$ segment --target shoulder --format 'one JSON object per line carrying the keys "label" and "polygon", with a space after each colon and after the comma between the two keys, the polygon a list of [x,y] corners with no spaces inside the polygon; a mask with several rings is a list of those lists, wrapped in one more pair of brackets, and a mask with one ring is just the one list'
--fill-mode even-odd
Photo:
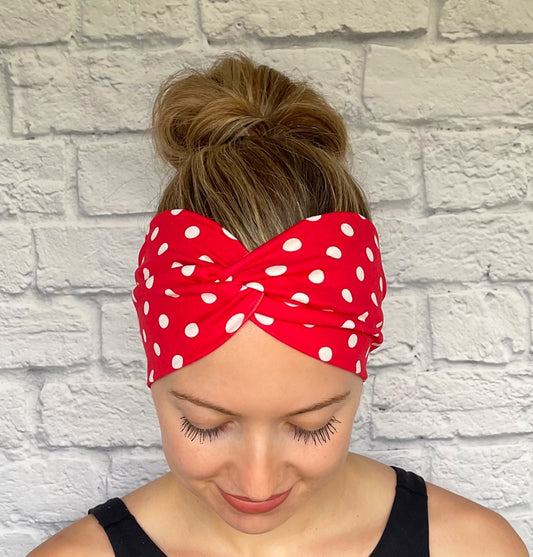
{"label": "shoulder", "polygon": [[87,515],[87,516],[73,523],[56,534],[31,551],[26,557],[114,557],[114,551],[104,530],[93,515]]}
{"label": "shoulder", "polygon": [[428,497],[428,509],[430,548],[430,554],[434,557],[469,557],[473,555],[482,555],[486,557],[530,557],[527,549],[523,541],[505,518],[501,515],[479,504],[426,481]]}

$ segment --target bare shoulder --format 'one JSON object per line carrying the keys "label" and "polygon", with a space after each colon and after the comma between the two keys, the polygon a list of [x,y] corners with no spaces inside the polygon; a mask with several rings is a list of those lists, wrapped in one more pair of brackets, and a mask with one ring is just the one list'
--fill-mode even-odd
{"label": "bare shoulder", "polygon": [[26,557],[114,557],[114,551],[104,530],[93,515],[87,515],[60,531],[37,547],[30,552]]}
{"label": "bare shoulder", "polygon": [[482,555],[486,557],[530,557],[527,549],[523,541],[505,518],[501,515],[473,501],[426,481],[428,500],[428,509],[430,553],[432,557],[470,557],[474,555]]}

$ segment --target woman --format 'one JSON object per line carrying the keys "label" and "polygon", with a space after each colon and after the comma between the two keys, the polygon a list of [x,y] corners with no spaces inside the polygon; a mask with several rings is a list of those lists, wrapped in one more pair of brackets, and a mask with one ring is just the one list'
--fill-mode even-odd
{"label": "woman", "polygon": [[31,551],[30,556],[290,556],[455,557],[460,556],[527,557],[526,547],[505,519],[497,513],[430,483],[417,474],[349,452],[351,431],[366,377],[366,357],[383,342],[381,305],[386,293],[378,239],[364,193],[347,170],[347,133],[341,117],[311,88],[241,54],[221,57],[208,71],[191,70],[172,76],[162,85],[153,108],[152,132],[159,154],[175,168],[140,250],[133,300],[148,364],[147,377],[161,428],[162,445],[170,472],[133,492],[92,507],[87,515]]}

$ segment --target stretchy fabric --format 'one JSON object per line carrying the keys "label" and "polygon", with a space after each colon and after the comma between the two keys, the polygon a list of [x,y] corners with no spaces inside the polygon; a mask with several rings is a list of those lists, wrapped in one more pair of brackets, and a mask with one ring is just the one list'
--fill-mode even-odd
{"label": "stretchy fabric", "polygon": [[[381,538],[369,557],[429,557],[429,528],[426,484],[423,478],[414,473],[392,465],[397,475],[396,495],[388,521]],[[165,553],[159,548],[143,530],[121,499],[115,497],[89,510],[87,514],[93,514],[105,530],[117,557],[166,557]]]}
{"label": "stretchy fabric", "polygon": [[370,353],[383,343],[383,317],[382,304],[387,287],[382,265],[378,233],[372,222],[360,214],[348,212],[333,212],[307,217],[250,252],[236,237],[217,222],[201,214],[183,209],[174,209],[159,213],[153,218],[139,253],[132,298],[139,321],[139,329],[147,359],[147,385],[209,354],[233,336],[248,319],[275,338],[306,354],[367,379],[366,363]]}

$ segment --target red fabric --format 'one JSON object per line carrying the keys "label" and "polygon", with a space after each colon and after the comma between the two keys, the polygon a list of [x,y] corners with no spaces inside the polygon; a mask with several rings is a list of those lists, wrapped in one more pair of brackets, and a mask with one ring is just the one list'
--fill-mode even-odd
{"label": "red fabric", "polygon": [[133,298],[147,360],[147,387],[161,377],[205,356],[229,339],[247,319],[275,338],[304,353],[367,379],[366,363],[369,352],[381,345],[383,317],[381,305],[386,293],[386,283],[382,265],[377,231],[371,221],[354,212],[332,212],[306,218],[250,252],[228,231],[212,219],[185,209],[174,209],[159,213],[153,218],[138,257]]}

